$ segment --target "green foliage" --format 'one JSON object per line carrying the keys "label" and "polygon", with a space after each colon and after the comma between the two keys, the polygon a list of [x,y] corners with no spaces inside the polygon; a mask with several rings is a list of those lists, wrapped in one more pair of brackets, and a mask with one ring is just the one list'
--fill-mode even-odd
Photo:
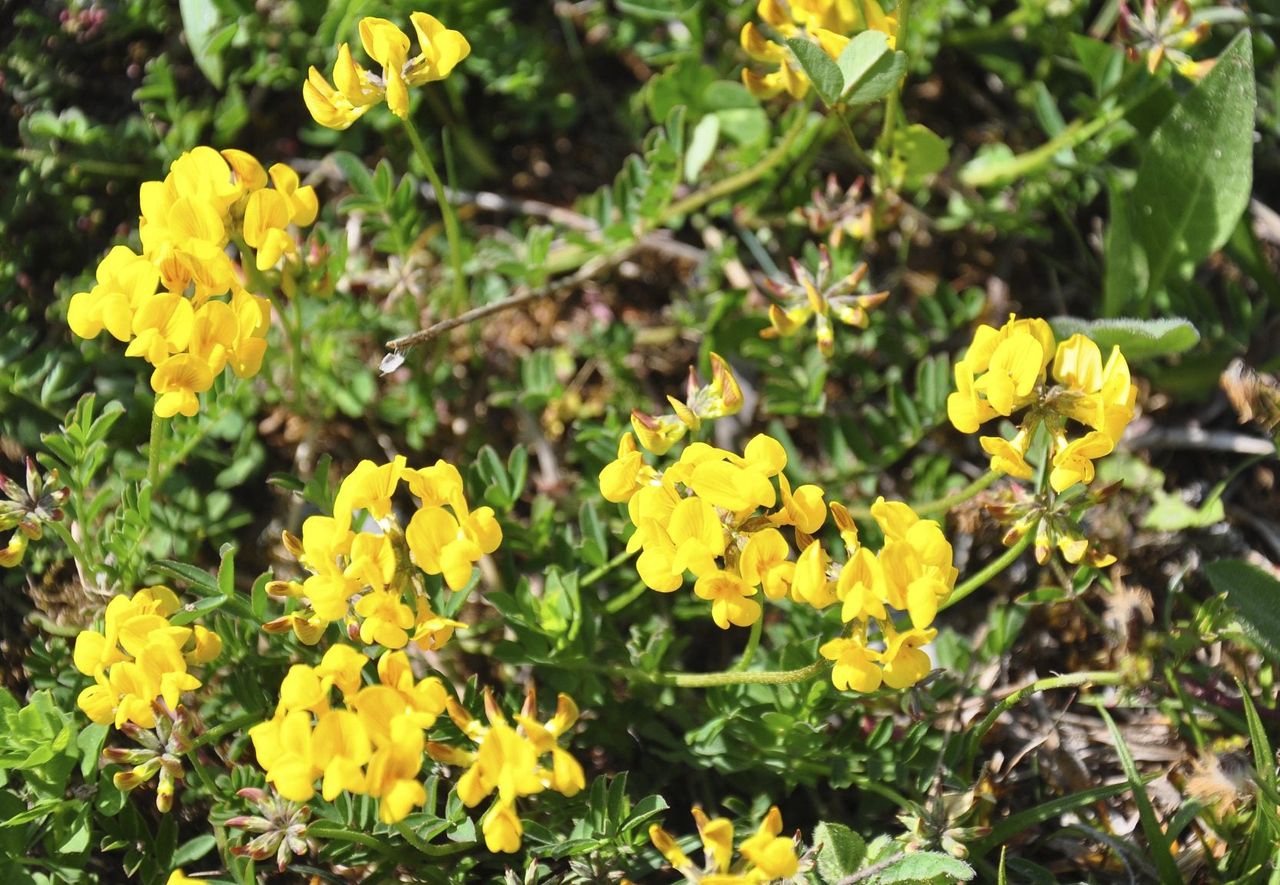
{"label": "green foliage", "polygon": [[1110,317],[1124,312],[1131,304],[1149,312],[1154,298],[1170,280],[1180,278],[1226,242],[1248,202],[1252,184],[1253,123],[1256,103],[1251,35],[1247,31],[1237,35],[1209,74],[1178,102],[1151,135],[1130,194],[1118,199],[1113,191],[1112,215],[1124,233],[1112,233],[1108,259],[1121,267],[1109,276],[1103,309]]}
{"label": "green foliage", "polygon": [[1236,614],[1250,639],[1264,652],[1275,660],[1280,660],[1280,645],[1276,644],[1280,633],[1280,582],[1256,566],[1237,560],[1223,560],[1205,565],[1204,572],[1216,591],[1225,595],[1228,604]]}

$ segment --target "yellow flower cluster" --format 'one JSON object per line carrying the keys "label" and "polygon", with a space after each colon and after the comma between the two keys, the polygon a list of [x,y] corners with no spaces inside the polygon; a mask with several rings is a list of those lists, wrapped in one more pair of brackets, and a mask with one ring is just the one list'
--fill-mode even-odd
{"label": "yellow flower cluster", "polygon": [[[297,598],[304,607],[264,626],[271,633],[292,629],[303,643],[315,644],[329,623],[343,620],[362,642],[399,650],[411,641],[428,650],[442,647],[461,623],[435,614],[415,567],[428,575],[441,575],[446,585],[457,592],[466,588],[478,559],[497,549],[502,539],[502,530],[489,506],[469,510],[461,476],[455,466],[441,460],[431,467],[413,469],[401,455],[385,465],[363,460],[343,481],[336,496],[333,516],[310,516],[303,524],[301,538],[285,532],[284,544],[310,574],[304,581],[275,581],[267,588],[273,595]],[[406,527],[401,529],[391,505],[402,480],[419,503]],[[363,511],[377,524],[375,530],[353,530],[353,516]]]}
{"label": "yellow flower cluster", "polygon": [[[616,457],[599,475],[604,498],[626,505],[635,530],[627,549],[640,552],[636,568],[645,585],[660,592],[674,592],[684,584],[686,571],[695,575],[694,594],[710,602],[713,620],[721,628],[752,625],[762,614],[759,594],[773,601],[786,599],[821,610],[839,602],[844,623],[853,623],[852,637],[832,640],[822,647],[822,655],[837,662],[831,674],[837,688],[872,692],[883,682],[896,689],[910,686],[927,674],[930,661],[918,648],[936,635],[930,627],[940,604],[951,594],[957,575],[950,546],[937,522],[920,519],[907,504],[877,500],[870,511],[887,539],[878,554],[861,545],[853,519],[842,505],[832,502],[830,509],[845,546],[847,561],[837,563],[813,536],[826,522],[825,490],[813,484],[792,488],[783,471],[788,457],[779,441],[762,433],[750,440],[742,456],[697,441],[687,446],[675,463],[660,471],[646,463],[631,434],[625,434]],[[908,612],[911,628],[900,632],[893,625],[890,609]],[[869,627],[878,622],[884,650],[869,646]],[[790,547],[780,528],[791,526],[798,556],[792,561]]]}
{"label": "yellow flower cluster", "polygon": [[663,455],[689,431],[699,431],[704,420],[711,420],[736,414],[744,404],[740,386],[725,361],[718,354],[712,353],[710,357],[712,368],[712,381],[703,386],[694,367],[690,366],[686,399],[683,403],[671,396],[666,397],[674,413],[656,417],[635,409],[631,416],[631,424],[641,445],[647,450],[657,455]]}
{"label": "yellow flower cluster", "polygon": [[222,651],[221,637],[201,626],[174,626],[169,619],[181,606],[174,592],[165,586],[156,586],[139,591],[132,597],[117,595],[106,606],[104,632],[84,629],[76,638],[72,660],[79,671],[95,680],[79,694],[77,704],[95,724],[113,724],[117,729],[129,722],[145,730],[157,727],[155,703],[160,698],[170,711],[175,709],[183,692],[199,689],[202,683],[187,667],[210,662]]}
{"label": "yellow flower cluster", "polygon": [[[362,675],[369,658],[348,644],[329,647],[318,666],[293,664],[281,685],[279,703],[274,717],[248,730],[260,765],[281,797],[302,803],[314,796],[316,779],[321,779],[321,795],[330,802],[344,791],[379,799],[379,816],[384,823],[398,822],[426,801],[425,789],[419,779],[425,744],[425,734],[445,708],[447,693],[442,681],[432,676],[416,681],[406,653],[385,651],[377,661],[377,684],[364,685]],[[342,698],[341,707],[331,707],[331,693],[336,686]]]}
{"label": "yellow flower cluster", "polygon": [[301,186],[296,172],[280,163],[267,172],[253,156],[238,150],[217,151],[202,145],[176,159],[164,180],[141,184],[140,255],[125,245],[114,247],[97,267],[95,287],[72,296],[67,321],[75,335],[93,339],[105,328],[114,338],[129,344],[125,354],[143,358],[155,367],[150,383],[157,396],[155,412],[162,417],[197,414],[199,394],[209,389],[227,365],[242,379],[258,373],[266,347],[271,302],[248,291],[226,248],[231,241],[254,251],[257,270],[269,269],[298,249],[288,227],[312,224],[319,205],[313,187]]}
{"label": "yellow flower cluster", "polygon": [[[464,750],[437,742],[429,742],[425,750],[434,760],[453,766],[466,767],[456,786],[458,797],[467,808],[474,807],[496,791],[496,797],[483,816],[482,829],[487,848],[494,852],[516,852],[520,847],[524,829],[515,808],[518,798],[551,789],[567,797],[577,794],[585,785],[584,772],[576,759],[559,745],[559,739],[570,730],[580,715],[577,706],[567,694],[559,694],[555,715],[545,723],[537,722],[536,694],[531,686],[520,714],[514,716],[516,727],[511,726],[489,692],[484,695],[487,725],[475,719],[451,697],[446,703],[450,717],[467,738],[476,744],[475,750]],[[550,767],[543,766],[541,759],[550,755]]]}
{"label": "yellow flower cluster", "polygon": [[781,835],[782,819],[777,807],[771,807],[755,833],[742,841],[738,848],[741,858],[735,862],[733,848],[734,828],[732,822],[724,818],[709,819],[699,807],[691,809],[702,841],[705,864],[699,869],[680,848],[673,836],[656,824],[650,827],[650,840],[667,861],[691,883],[706,885],[759,885],[781,879],[789,879],[798,875],[799,863],[793,839]]}
{"label": "yellow flower cluster", "polygon": [[[834,664],[831,678],[837,688],[865,692],[877,690],[882,683],[894,689],[908,688],[926,676],[932,668],[928,655],[920,649],[937,635],[932,623],[941,604],[951,595],[958,573],[953,564],[953,550],[937,521],[920,519],[908,504],[878,499],[869,510],[884,536],[884,546],[875,554],[859,543],[856,526],[843,506],[832,504],[833,516],[845,545],[847,560],[834,574],[834,595],[841,603],[841,620],[852,625],[850,636],[834,639],[821,646],[820,653]],[[817,576],[832,574],[821,551],[805,564],[806,550],[796,568],[808,568]],[[911,628],[900,630],[890,617],[890,608],[907,612]],[[870,645],[870,627],[877,626],[883,649]]]}
{"label": "yellow flower cluster", "polygon": [[303,98],[310,113],[320,125],[334,129],[346,129],[371,108],[385,99],[391,111],[403,120],[408,115],[408,88],[443,79],[470,53],[470,45],[461,33],[447,28],[434,17],[422,12],[415,12],[410,17],[421,51],[417,56],[409,57],[410,39],[393,23],[383,18],[365,17],[358,24],[361,42],[367,55],[382,67],[381,76],[374,74],[355,62],[346,42],[340,46],[332,75],[332,84],[312,65],[303,88]]}
{"label": "yellow flower cluster", "polygon": [[795,63],[787,47],[779,41],[803,36],[815,42],[833,59],[838,58],[853,34],[866,30],[875,30],[887,34],[891,49],[895,43],[898,26],[896,16],[886,14],[875,0],[758,0],[757,15],[768,28],[767,32],[753,22],[747,22],[741,31],[740,42],[747,55],[754,61],[777,66],[775,70],[761,75],[748,66],[742,73],[743,83],[754,96],[766,99],[785,92],[797,100],[804,97],[810,85],[808,79]]}
{"label": "yellow flower cluster", "polygon": [[[990,467],[994,471],[1029,480],[1035,471],[1025,459],[1036,430],[1042,423],[1049,435],[1050,485],[1059,493],[1078,482],[1088,484],[1094,479],[1094,461],[1112,452],[1133,416],[1137,390],[1131,382],[1128,364],[1117,345],[1104,363],[1098,345],[1081,333],[1059,343],[1044,319],[1017,319],[1013,314],[1001,329],[980,325],[967,352],[954,368],[957,391],[948,397],[948,414],[953,425],[963,433],[974,433],[987,421],[1026,410],[1013,439],[985,435],[979,441],[991,458]],[[1070,440],[1066,434],[1069,420],[1088,428],[1084,434]]]}

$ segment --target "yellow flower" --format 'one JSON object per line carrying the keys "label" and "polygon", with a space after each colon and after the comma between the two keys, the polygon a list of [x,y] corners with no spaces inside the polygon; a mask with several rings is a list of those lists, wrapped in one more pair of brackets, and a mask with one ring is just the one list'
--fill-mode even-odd
{"label": "yellow flower", "polygon": [[738,850],[754,867],[763,881],[794,877],[798,871],[798,859],[795,852],[795,840],[780,835],[782,830],[782,820],[778,807],[774,806],[769,810],[756,833],[742,842]]}
{"label": "yellow flower", "polygon": [[213,374],[208,365],[197,357],[187,354],[179,354],[164,360],[156,369],[151,378],[151,386],[158,395],[155,406],[155,413],[161,417],[169,418],[179,413],[189,417],[194,416],[200,407],[197,394],[207,391],[213,384]]}
{"label": "yellow flower", "polygon": [[364,17],[359,24],[361,43],[366,53],[382,66],[381,77],[375,77],[352,59],[348,45],[341,44],[333,72],[333,86],[313,65],[303,86],[304,102],[315,120],[327,128],[346,129],[370,108],[385,98],[391,111],[403,120],[408,115],[408,88],[443,79],[470,53],[470,46],[461,32],[445,28],[435,17],[416,11],[410,18],[419,42],[420,53],[412,58],[408,57],[410,42],[408,36],[392,22],[378,17]]}
{"label": "yellow flower", "polygon": [[115,246],[99,264],[96,273],[97,284],[88,292],[77,293],[72,297],[68,310],[68,324],[76,335],[83,338],[95,338],[105,327],[116,340],[128,342],[132,335],[133,312],[136,308],[154,295],[159,281],[159,273],[151,262],[124,246]]}
{"label": "yellow flower", "polygon": [[1110,453],[1114,448],[1114,443],[1111,437],[1101,431],[1092,431],[1085,436],[1075,440],[1062,447],[1053,458],[1049,481],[1055,492],[1061,492],[1077,482],[1091,483],[1095,474],[1093,461]]}
{"label": "yellow flower", "polygon": [[710,818],[697,806],[692,811],[702,843],[705,862],[702,869],[698,869],[681,849],[673,836],[657,824],[651,825],[649,831],[651,841],[667,861],[689,881],[706,883],[710,885],[755,885],[793,877],[799,872],[799,862],[792,839],[780,836],[783,823],[777,807],[771,807],[755,833],[743,841],[738,849],[743,859],[735,864],[733,857],[734,825],[726,818]]}
{"label": "yellow flower", "polygon": [[756,588],[749,585],[739,576],[727,571],[719,570],[700,577],[695,584],[694,593],[701,598],[712,601],[712,619],[722,629],[727,629],[732,625],[744,627],[751,626],[761,616],[762,610],[759,603],[749,598],[757,593]]}
{"label": "yellow flower", "polygon": [[[967,352],[955,367],[956,391],[948,397],[948,414],[954,426],[963,433],[977,432],[979,426],[997,415],[1010,417],[1024,408],[1028,409],[1013,440],[982,436],[981,445],[991,457],[991,470],[1029,480],[1035,471],[1025,458],[1036,428],[1043,423],[1050,437],[1049,459],[1054,468],[1049,481],[1057,492],[1077,482],[1091,482],[1094,474],[1092,461],[1110,452],[1133,417],[1137,391],[1130,378],[1129,367],[1118,347],[1114,347],[1104,367],[1098,344],[1080,333],[1058,344],[1045,321],[1011,318],[1000,330],[980,325]],[[1066,434],[1069,420],[1091,429],[1085,436],[1071,442]],[[1046,370],[1051,362],[1053,383],[1048,380]]]}
{"label": "yellow flower", "polygon": [[879,653],[867,648],[865,637],[856,631],[852,638],[839,638],[828,641],[820,647],[819,652],[823,657],[834,662],[832,680],[835,687],[841,690],[851,690],[865,693],[878,690],[884,676],[878,664]]}
{"label": "yellow flower", "polygon": [[930,642],[936,637],[937,631],[933,629],[913,629],[899,634],[888,621],[884,625],[886,649],[881,655],[884,683],[894,689],[904,689],[920,681],[930,672],[932,666],[929,657],[920,647]]}
{"label": "yellow flower", "polygon": [[416,33],[421,53],[410,60],[405,71],[405,80],[410,87],[443,79],[451,73],[455,66],[469,55],[471,47],[465,37],[458,31],[446,28],[439,20],[423,12],[411,13],[410,20]]}

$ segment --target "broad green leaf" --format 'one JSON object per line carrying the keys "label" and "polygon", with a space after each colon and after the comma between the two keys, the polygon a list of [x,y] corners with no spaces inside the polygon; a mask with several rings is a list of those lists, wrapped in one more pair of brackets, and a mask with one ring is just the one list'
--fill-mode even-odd
{"label": "broad green leaf", "polygon": [[1149,269],[1148,301],[1180,266],[1193,266],[1223,246],[1249,202],[1252,184],[1252,149],[1256,101],[1251,35],[1247,30],[1238,34],[1203,80],[1185,95],[1155,130],[1144,153],[1132,194],[1132,229],[1136,240],[1145,252]]}
{"label": "broad green leaf", "polygon": [[854,37],[846,46],[837,62],[837,66],[842,76],[841,102],[851,107],[869,104],[884,97],[893,89],[906,71],[906,53],[890,50],[884,33],[873,30],[866,30]]}
{"label": "broad green leaf", "polygon": [[844,80],[839,67],[816,42],[802,38],[790,38],[787,43],[804,72],[825,104],[832,107],[839,100],[843,90]]}
{"label": "broad green leaf", "polygon": [[1147,359],[1183,353],[1196,345],[1200,339],[1199,331],[1188,321],[1181,318],[1170,318],[1154,320],[1124,319],[1108,319],[1088,321],[1072,317],[1057,317],[1049,321],[1055,334],[1062,340],[1080,332],[1100,346],[1105,361],[1113,346],[1119,346],[1127,361],[1131,363]]}
{"label": "broad green leaf", "polygon": [[976,874],[972,867],[963,861],[941,852],[916,852],[905,856],[880,873],[874,880],[879,883],[918,882],[944,876],[953,881],[970,881]]}
{"label": "broad green leaf", "polygon": [[836,883],[855,873],[866,857],[866,845],[862,837],[843,824],[824,822],[820,822],[814,830],[813,842],[817,850],[816,865],[820,876],[825,883]]}
{"label": "broad green leaf", "polygon": [[1280,581],[1255,566],[1239,560],[1223,560],[1206,565],[1203,570],[1214,590],[1225,594],[1227,602],[1235,612],[1241,624],[1263,652],[1274,660],[1280,661]]}
{"label": "broad green leaf", "polygon": [[1220,497],[1213,497],[1199,507],[1193,507],[1182,500],[1179,496],[1158,490],[1154,495],[1153,504],[1141,521],[1142,527],[1160,531],[1176,532],[1191,528],[1203,528],[1219,524],[1225,520],[1225,509]]}
{"label": "broad green leaf", "polygon": [[219,51],[226,46],[227,39],[218,40],[221,46],[215,45],[219,18],[216,4],[207,0],[178,0],[184,33],[196,64],[214,86],[221,89],[224,78],[224,68]]}

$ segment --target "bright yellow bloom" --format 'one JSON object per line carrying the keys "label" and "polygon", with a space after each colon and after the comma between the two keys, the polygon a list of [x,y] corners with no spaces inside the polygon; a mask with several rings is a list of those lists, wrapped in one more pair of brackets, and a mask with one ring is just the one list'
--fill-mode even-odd
{"label": "bright yellow bloom", "polygon": [[200,688],[202,682],[187,670],[189,665],[209,662],[221,652],[221,638],[202,627],[173,627],[167,619],[180,607],[176,596],[167,587],[159,586],[141,590],[131,598],[116,595],[109,603],[104,614],[104,631],[84,630],[76,638],[72,662],[81,673],[93,677],[95,683],[82,691],[76,703],[96,723],[123,726],[127,721],[147,729],[156,727],[155,703],[162,702],[171,710],[176,710],[182,693]]}
{"label": "bright yellow bloom", "polygon": [[[982,447],[991,457],[991,470],[1029,480],[1035,471],[1026,458],[1036,427],[1045,426],[1050,438],[1049,458],[1053,468],[1049,483],[1059,492],[1078,482],[1090,483],[1094,475],[1093,461],[1110,453],[1133,417],[1137,391],[1130,378],[1129,366],[1117,346],[1104,364],[1097,343],[1079,333],[1059,344],[1045,321],[1012,318],[999,329],[980,325],[967,352],[955,367],[956,392],[948,397],[948,414],[954,426],[963,433],[976,433],[982,424],[997,416],[1011,417],[1023,409],[1027,410],[1012,441],[990,436],[980,438]],[[1066,435],[1069,420],[1090,429],[1084,436],[1072,441]]]}
{"label": "bright yellow bloom", "polygon": [[190,417],[197,413],[199,406],[198,394],[211,389],[214,378],[208,365],[197,357],[190,354],[178,354],[163,361],[156,369],[151,378],[152,389],[158,394],[155,406],[155,414],[167,418],[179,413]]}
{"label": "bright yellow bloom", "polygon": [[408,36],[392,22],[378,17],[364,17],[359,24],[361,43],[367,55],[382,67],[381,76],[374,75],[355,62],[346,43],[340,46],[331,85],[315,67],[311,67],[303,87],[304,102],[315,120],[327,128],[346,129],[370,108],[385,99],[391,112],[403,119],[408,115],[408,88],[443,79],[470,53],[470,45],[460,32],[445,28],[435,17],[416,11],[410,16],[421,50],[417,56],[409,57],[410,41]]}
{"label": "bright yellow bloom", "polygon": [[771,807],[755,833],[743,841],[738,848],[743,860],[733,863],[734,826],[727,818],[710,818],[697,806],[692,811],[702,843],[705,862],[701,869],[697,868],[686,854],[681,850],[673,836],[657,824],[651,825],[649,831],[651,841],[667,861],[690,882],[700,882],[709,885],[758,885],[796,876],[800,869],[793,839],[780,836],[783,826],[780,813],[776,807]]}
{"label": "bright yellow bloom", "polygon": [[750,626],[761,616],[762,610],[758,602],[749,598],[757,593],[756,588],[748,584],[739,576],[727,571],[716,571],[699,578],[695,584],[694,591],[697,596],[712,602],[712,618],[721,629],[728,629],[730,625],[745,627]]}

